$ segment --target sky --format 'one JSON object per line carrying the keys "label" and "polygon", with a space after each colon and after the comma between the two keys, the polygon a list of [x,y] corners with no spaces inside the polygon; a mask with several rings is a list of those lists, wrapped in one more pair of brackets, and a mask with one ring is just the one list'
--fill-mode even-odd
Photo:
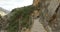
{"label": "sky", "polygon": [[10,11],[15,8],[20,7],[29,6],[27,5],[32,5],[33,1],[34,0],[0,0],[0,7],[4,8],[5,9]]}

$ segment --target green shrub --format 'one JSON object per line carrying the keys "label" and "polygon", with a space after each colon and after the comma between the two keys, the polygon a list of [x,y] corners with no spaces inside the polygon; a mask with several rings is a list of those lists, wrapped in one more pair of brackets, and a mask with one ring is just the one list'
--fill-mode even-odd
{"label": "green shrub", "polygon": [[34,7],[32,5],[30,6],[18,8],[12,10],[9,16],[10,16],[8,20],[9,21],[8,32],[17,32],[19,28],[19,23],[22,27],[23,28],[24,27],[29,28],[29,27],[32,22],[30,23],[31,20],[30,17],[31,19],[30,14],[34,11]]}

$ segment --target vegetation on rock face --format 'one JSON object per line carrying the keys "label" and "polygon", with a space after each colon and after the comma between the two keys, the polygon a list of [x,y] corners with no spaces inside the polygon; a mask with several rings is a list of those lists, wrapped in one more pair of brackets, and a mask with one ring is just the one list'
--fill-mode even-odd
{"label": "vegetation on rock face", "polygon": [[1,19],[1,14],[0,17]]}
{"label": "vegetation on rock face", "polygon": [[31,18],[30,20],[31,16],[30,14],[34,11],[34,7],[32,5],[30,6],[19,8],[13,9],[10,14],[8,21],[9,21],[8,32],[17,32],[19,28],[19,24],[21,28],[21,29],[25,27],[28,28],[29,28],[32,23]]}

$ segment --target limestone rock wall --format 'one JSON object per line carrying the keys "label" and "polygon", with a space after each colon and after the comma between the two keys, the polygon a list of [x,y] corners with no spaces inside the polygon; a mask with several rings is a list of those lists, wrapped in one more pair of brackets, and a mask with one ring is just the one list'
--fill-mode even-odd
{"label": "limestone rock wall", "polygon": [[[36,2],[33,2],[34,5],[37,11],[40,11],[40,16],[39,14],[40,18],[40,22],[44,25],[42,26],[46,29],[44,30],[47,30],[47,32],[60,32],[60,28],[59,30],[60,24],[59,25],[60,22],[59,21],[60,17],[59,19],[60,15],[57,14],[60,14],[58,11],[60,11],[60,7],[59,9],[60,5],[60,0],[41,0],[37,1],[39,0],[33,0]],[[36,17],[37,17],[37,16],[36,15]],[[55,26],[56,26],[56,27],[55,28]]]}

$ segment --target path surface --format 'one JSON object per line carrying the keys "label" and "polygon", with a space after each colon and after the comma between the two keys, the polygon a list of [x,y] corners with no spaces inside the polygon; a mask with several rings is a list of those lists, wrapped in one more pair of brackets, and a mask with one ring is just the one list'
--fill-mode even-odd
{"label": "path surface", "polygon": [[43,27],[41,23],[39,21],[39,17],[38,19],[34,19],[34,23],[31,29],[31,32],[46,32]]}
{"label": "path surface", "polygon": [[8,32],[5,30],[1,30],[0,32]]}

